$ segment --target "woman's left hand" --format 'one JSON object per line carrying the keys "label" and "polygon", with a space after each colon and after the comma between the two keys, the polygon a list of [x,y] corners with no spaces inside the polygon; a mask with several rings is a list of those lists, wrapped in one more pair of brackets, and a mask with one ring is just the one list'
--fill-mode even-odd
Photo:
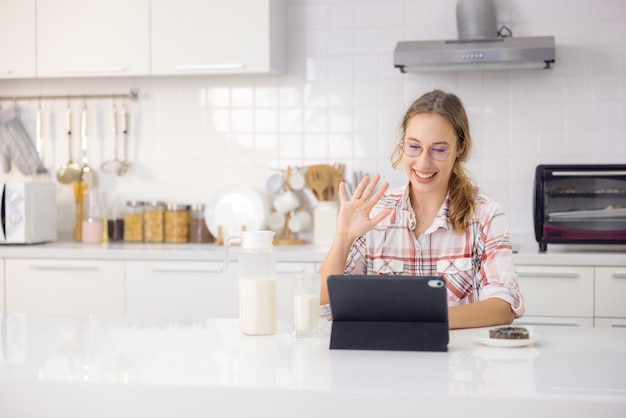
{"label": "woman's left hand", "polygon": [[337,223],[336,235],[348,238],[350,242],[372,229],[383,219],[390,213],[391,209],[387,209],[382,211],[374,217],[370,219],[370,213],[372,209],[388,188],[389,184],[387,182],[383,183],[379,189],[375,191],[376,186],[380,180],[380,175],[375,175],[370,183],[369,176],[365,176],[361,181],[355,190],[351,200],[348,200],[345,189],[345,184],[341,183],[339,188],[340,206]]}

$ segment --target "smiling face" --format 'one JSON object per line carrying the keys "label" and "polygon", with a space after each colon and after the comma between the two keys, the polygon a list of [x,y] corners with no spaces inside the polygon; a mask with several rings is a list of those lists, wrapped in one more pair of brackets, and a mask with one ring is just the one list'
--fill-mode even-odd
{"label": "smiling face", "polygon": [[[402,158],[402,165],[411,185],[411,198],[418,198],[427,196],[443,200],[447,192],[452,169],[459,154],[457,143],[457,137],[453,128],[445,118],[435,113],[420,113],[411,117],[407,123],[403,140],[410,147],[420,147],[424,150],[418,157],[411,157],[403,153]],[[430,154],[442,153],[444,149],[449,152],[446,159],[442,161],[438,161],[432,158]]]}

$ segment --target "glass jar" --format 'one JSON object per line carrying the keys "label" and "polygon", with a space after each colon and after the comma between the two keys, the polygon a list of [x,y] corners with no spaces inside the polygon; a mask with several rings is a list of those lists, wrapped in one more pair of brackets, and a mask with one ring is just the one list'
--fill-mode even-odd
{"label": "glass jar", "polygon": [[229,237],[225,244],[226,250],[225,257],[225,271],[228,267],[231,245],[238,242],[241,246],[238,258],[239,302],[240,322],[241,332],[247,335],[268,335],[275,334],[277,326],[276,309],[276,261],[273,244],[274,231],[246,231],[240,233],[240,237]]}
{"label": "glass jar", "polygon": [[165,212],[165,232],[164,236],[167,243],[183,243],[188,242],[189,236],[189,205],[178,204],[168,203]]}
{"label": "glass jar", "polygon": [[190,209],[189,230],[189,242],[196,243],[206,243],[213,242],[214,238],[208,229],[204,218],[205,206],[204,204],[192,204]]}
{"label": "glass jar", "polygon": [[143,201],[127,201],[126,209],[124,217],[124,242],[143,242],[143,219],[144,207],[145,205]]}
{"label": "glass jar", "polygon": [[164,202],[156,201],[152,201],[150,202],[146,202],[145,205],[143,220],[143,226],[144,242],[164,242],[164,214],[166,206]]}
{"label": "glass jar", "polygon": [[109,216],[107,220],[107,232],[109,241],[116,242],[124,240],[124,214],[123,207],[117,203],[113,203],[110,209]]}
{"label": "glass jar", "polygon": [[81,234],[83,243],[94,244],[102,243],[103,233],[102,210],[100,203],[100,199],[97,190],[91,189],[86,189],[83,196],[83,213],[82,230]]}

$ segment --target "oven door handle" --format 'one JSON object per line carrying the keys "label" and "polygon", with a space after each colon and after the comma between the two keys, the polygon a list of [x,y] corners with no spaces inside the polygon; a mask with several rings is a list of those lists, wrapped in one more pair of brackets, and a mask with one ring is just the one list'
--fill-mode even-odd
{"label": "oven door handle", "polygon": [[572,176],[583,177],[581,176],[590,177],[600,177],[607,176],[626,175],[626,171],[555,171],[550,174],[553,176]]}

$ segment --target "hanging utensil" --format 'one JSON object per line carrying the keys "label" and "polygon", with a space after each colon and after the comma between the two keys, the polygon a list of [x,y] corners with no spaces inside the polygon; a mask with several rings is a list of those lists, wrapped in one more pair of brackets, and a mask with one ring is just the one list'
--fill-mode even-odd
{"label": "hanging utensil", "polygon": [[121,165],[118,171],[118,176],[123,176],[129,171],[131,164],[128,157],[128,134],[129,126],[128,119],[128,115],[125,104],[122,109],[121,116],[121,120],[122,132],[124,139],[124,160]]}
{"label": "hanging utensil", "polygon": [[81,126],[82,159],[83,164],[81,168],[81,181],[86,184],[87,188],[93,186],[95,180],[94,176],[94,172],[92,168],[88,165],[87,148],[87,131],[88,133],[87,124],[87,108],[86,103],[82,111]]}
{"label": "hanging utensil", "polygon": [[11,163],[13,152],[13,145],[7,136],[9,135],[4,126],[0,124],[0,158],[2,161],[2,169],[4,173],[9,173],[11,170]]}
{"label": "hanging utensil", "polygon": [[123,166],[123,162],[119,160],[118,155],[118,132],[119,134],[118,125],[118,116],[115,105],[115,102],[113,102],[113,119],[112,131],[114,143],[114,159],[102,163],[101,168],[106,171],[117,175],[121,175],[120,173]]}
{"label": "hanging utensil", "polygon": [[17,104],[15,104],[15,116],[9,121],[4,124],[4,139],[12,144],[12,153],[13,161],[22,174],[27,175],[32,175],[38,162],[38,158],[36,149],[29,135],[25,129],[20,119],[20,110]]}
{"label": "hanging utensil", "polygon": [[36,149],[38,156],[38,162],[35,168],[35,176],[40,177],[47,177],[49,173],[44,163],[43,149],[42,126],[43,122],[42,119],[42,115],[41,102],[39,105],[36,115]]}
{"label": "hanging utensil", "polygon": [[69,158],[68,162],[62,165],[57,172],[57,178],[60,183],[67,184],[80,181],[81,175],[81,168],[73,159],[72,129],[72,113],[68,102],[68,107],[66,111],[66,118],[69,152]]}

